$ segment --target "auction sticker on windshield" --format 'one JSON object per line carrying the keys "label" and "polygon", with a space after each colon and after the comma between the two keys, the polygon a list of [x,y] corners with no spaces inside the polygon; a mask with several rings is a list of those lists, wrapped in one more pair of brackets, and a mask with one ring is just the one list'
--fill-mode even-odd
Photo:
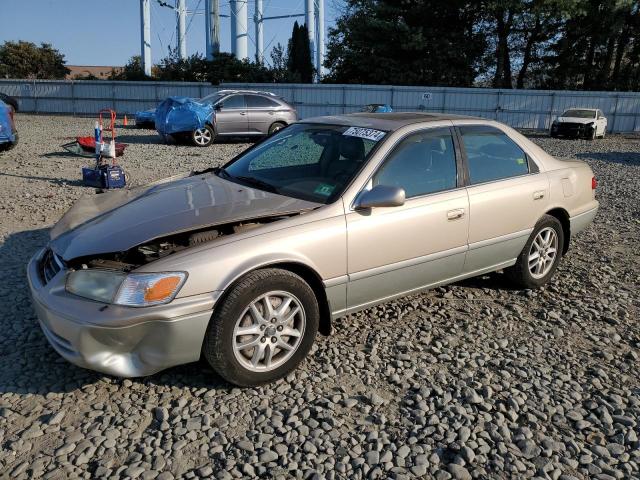
{"label": "auction sticker on windshield", "polygon": [[384,137],[385,132],[378,130],[368,128],[360,127],[350,127],[342,134],[346,136],[350,136],[377,141]]}

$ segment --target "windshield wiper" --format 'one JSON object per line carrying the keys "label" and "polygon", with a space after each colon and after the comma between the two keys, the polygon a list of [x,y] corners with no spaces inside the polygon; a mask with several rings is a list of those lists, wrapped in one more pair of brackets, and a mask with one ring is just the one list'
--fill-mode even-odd
{"label": "windshield wiper", "polygon": [[[278,193],[278,188],[264,181],[252,177],[244,176],[230,176],[230,178],[236,179],[255,187],[274,193]],[[225,174],[229,175],[226,171]]]}

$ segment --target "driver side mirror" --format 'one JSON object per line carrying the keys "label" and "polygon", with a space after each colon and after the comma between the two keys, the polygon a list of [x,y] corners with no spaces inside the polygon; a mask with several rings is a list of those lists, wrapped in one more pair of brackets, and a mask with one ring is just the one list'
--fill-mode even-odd
{"label": "driver side mirror", "polygon": [[220,111],[222,108],[222,104],[219,103],[215,105],[214,108],[215,111]]}
{"label": "driver side mirror", "polygon": [[405,190],[399,187],[383,185],[376,185],[370,190],[362,192],[356,202],[355,207],[357,209],[367,209],[379,207],[395,207],[404,205],[406,197]]}

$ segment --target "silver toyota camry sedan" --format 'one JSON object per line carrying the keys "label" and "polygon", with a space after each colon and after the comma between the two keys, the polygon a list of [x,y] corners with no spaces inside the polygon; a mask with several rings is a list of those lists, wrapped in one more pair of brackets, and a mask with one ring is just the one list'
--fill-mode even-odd
{"label": "silver toyota camry sedan", "polygon": [[53,227],[49,244],[32,258],[27,270],[34,304],[44,334],[58,354],[77,365],[117,376],[142,376],[204,357],[224,379],[241,386],[255,385],[280,378],[296,367],[308,353],[318,332],[329,334],[333,319],[398,297],[500,269],[518,286],[535,289],[549,281],[573,238],[593,220],[599,205],[595,198],[596,181],[589,166],[582,162],[555,159],[511,128],[491,120],[422,113],[361,113],[310,119],[293,124],[243,152],[223,167],[175,177],[137,189],[84,196]]}

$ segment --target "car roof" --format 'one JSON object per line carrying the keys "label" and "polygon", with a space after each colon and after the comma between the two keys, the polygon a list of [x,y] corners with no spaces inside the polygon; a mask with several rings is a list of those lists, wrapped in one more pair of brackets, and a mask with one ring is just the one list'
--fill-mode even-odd
{"label": "car roof", "polygon": [[238,89],[225,89],[214,92],[221,95],[238,94],[238,93],[245,94],[249,94],[264,95],[272,97],[279,98],[277,95],[271,92],[263,91],[252,90]]}
{"label": "car roof", "polygon": [[600,109],[595,108],[577,107],[571,107],[566,109],[565,108],[564,112],[571,110],[579,110],[592,111],[594,112]]}
{"label": "car roof", "polygon": [[472,119],[473,120],[487,120],[476,117],[448,114],[417,112],[369,113],[371,112],[362,112],[360,113],[354,113],[338,115],[315,117],[304,119],[299,123],[316,123],[337,125],[365,127],[389,131],[393,131],[405,126],[418,123]]}

